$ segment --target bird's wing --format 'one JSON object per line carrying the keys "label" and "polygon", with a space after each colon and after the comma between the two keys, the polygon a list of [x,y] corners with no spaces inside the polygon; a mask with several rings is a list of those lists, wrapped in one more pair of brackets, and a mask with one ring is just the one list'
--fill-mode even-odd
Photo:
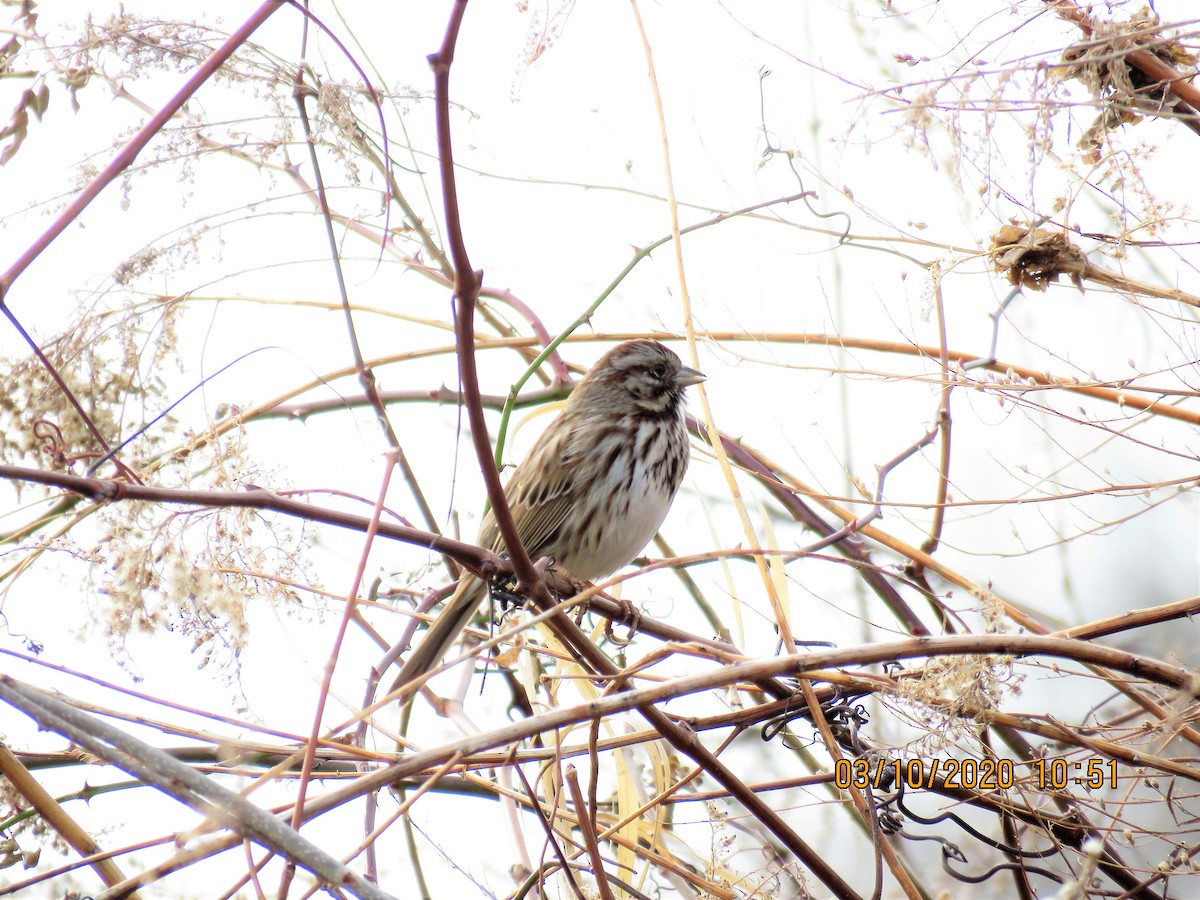
{"label": "bird's wing", "polygon": [[[546,554],[546,549],[558,541],[560,527],[576,502],[578,492],[576,480],[580,473],[572,458],[576,455],[569,439],[537,444],[506,486],[505,493],[523,546],[534,561]],[[490,508],[481,526],[480,545],[498,552],[504,548]]]}

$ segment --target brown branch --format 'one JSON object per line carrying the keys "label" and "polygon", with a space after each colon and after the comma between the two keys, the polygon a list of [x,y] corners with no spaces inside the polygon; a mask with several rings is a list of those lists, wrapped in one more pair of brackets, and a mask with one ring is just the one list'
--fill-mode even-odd
{"label": "brown branch", "polygon": [[[324,413],[344,411],[370,402],[362,395],[353,397],[339,397],[286,404],[281,404],[263,413],[258,419],[288,418],[302,421],[310,416]],[[419,402],[433,402],[439,405],[465,403],[465,393],[442,386],[436,389],[379,391],[378,396],[384,404]],[[569,389],[565,383],[554,387],[521,393],[515,402],[514,407],[525,407],[562,399],[568,395]],[[508,395],[480,394],[479,401],[485,409],[501,410],[508,399]]]}
{"label": "brown branch", "polygon": [[480,397],[474,342],[474,312],[483,274],[472,269],[463,234],[457,194],[450,121],[449,78],[459,32],[466,9],[466,0],[455,0],[441,48],[428,59],[434,74],[437,142],[446,224],[447,240],[454,269],[454,290],[453,295],[460,376],[471,432],[492,512],[521,591],[530,594],[540,591],[551,601],[522,543],[506,499],[494,461]]}
{"label": "brown branch", "polygon": [[[945,356],[949,363],[968,369],[977,367],[1001,374],[1011,374],[1039,389],[1052,388],[1114,404],[1123,409],[1133,409],[1200,426],[1200,413],[1172,405],[1164,399],[1173,396],[1194,397],[1194,392],[1131,386],[1126,379],[1113,381],[1121,387],[1108,387],[1101,383],[1079,383],[1068,377],[1057,377],[1045,371],[1038,371],[991,357],[949,348]],[[783,332],[742,333],[736,332],[709,332],[706,337],[714,343],[751,342],[758,344],[766,342],[812,346],[832,346],[937,360],[942,357],[940,347],[912,343],[821,333]],[[575,335],[567,339],[568,343],[615,342],[637,338],[650,338],[665,342],[682,340],[678,335],[660,332],[609,332]],[[537,346],[538,338],[526,336],[517,338],[488,339],[479,343],[482,349]],[[241,422],[267,417],[278,404],[271,403],[246,412]],[[365,397],[350,397],[320,409],[361,406],[367,402]],[[978,383],[959,380],[966,387],[1002,392],[1011,389],[1001,384]],[[423,357],[441,355],[455,348],[432,348],[417,355]],[[453,395],[441,389],[429,392],[429,400],[449,399]],[[323,382],[353,373],[352,368],[325,374]],[[422,399],[407,393],[400,399]],[[294,391],[287,396],[295,396],[301,391]],[[291,415],[298,410],[286,408]],[[218,423],[218,428],[226,427],[224,423]]]}
{"label": "brown branch", "polygon": [[1052,636],[1086,640],[1091,640],[1150,625],[1182,618],[1190,619],[1200,613],[1200,595],[1178,601],[1141,609],[1129,610],[1107,618],[1054,632]]}
{"label": "brown branch", "polygon": [[585,850],[591,860],[593,877],[601,900],[615,900],[605,872],[602,856],[597,838],[594,819],[594,811],[586,802],[580,785],[576,768],[568,764],[565,771],[565,778],[576,813],[577,822],[584,839]]}
{"label": "brown branch", "polygon": [[1085,641],[1029,635],[973,635],[963,636],[915,638],[847,648],[815,651],[792,656],[731,663],[715,670],[663,682],[530,717],[483,734],[470,735],[434,749],[407,754],[400,762],[314,800],[313,815],[395,780],[428,770],[456,753],[468,755],[520,741],[540,733],[592,721],[597,716],[607,716],[705,691],[721,689],[735,683],[807,674],[814,678],[816,670],[870,665],[898,660],[969,654],[1004,654],[1019,657],[1048,657],[1100,665],[1177,690],[1189,698],[1200,699],[1200,679],[1193,670]]}
{"label": "brown branch", "polygon": [[[262,488],[253,488],[244,492],[202,491],[142,485],[9,465],[0,463],[0,478],[48,485],[78,494],[98,504],[126,500],[188,505],[206,508],[246,508],[271,511],[301,519],[364,532],[370,527],[371,518],[298,501]],[[385,537],[424,547],[446,555],[473,571],[493,574],[508,571],[508,563],[487,550],[430,532],[382,521],[378,525],[378,533]]]}

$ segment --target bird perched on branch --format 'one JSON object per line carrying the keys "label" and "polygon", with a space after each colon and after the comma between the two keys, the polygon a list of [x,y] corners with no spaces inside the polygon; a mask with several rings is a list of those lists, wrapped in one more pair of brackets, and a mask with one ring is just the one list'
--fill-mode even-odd
{"label": "bird perched on branch", "polygon": [[[689,451],[683,390],[704,380],[704,375],[683,365],[676,354],[658,341],[641,339],[624,342],[610,349],[574,388],[562,412],[547,428],[506,485],[504,492],[521,541],[531,560],[549,557],[576,577],[591,581],[608,575],[632,561],[657,532],[667,514],[687,468]],[[487,591],[484,583],[468,572],[420,642],[403,663],[393,690],[432,670],[474,616]],[[490,509],[482,520],[478,545],[499,554],[506,549]]]}

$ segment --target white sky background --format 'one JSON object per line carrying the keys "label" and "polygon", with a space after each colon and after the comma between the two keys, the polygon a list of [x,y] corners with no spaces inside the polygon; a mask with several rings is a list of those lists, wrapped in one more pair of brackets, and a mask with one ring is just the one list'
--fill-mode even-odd
{"label": "white sky background", "polygon": [[[1052,120],[1054,149],[1032,164],[1026,130],[1036,112],[1000,103],[985,146],[983,102],[1003,84],[1008,61],[1055,62],[1075,30],[1029,3],[948,3],[710,3],[641,4],[666,113],[681,225],[808,189],[817,197],[724,223],[683,238],[696,330],[832,334],[937,345],[926,262],[954,266],[942,284],[950,348],[986,354],[993,313],[1010,286],[977,257],[1003,222],[1053,212],[1054,198],[1071,191],[1069,225],[1111,233],[1119,205],[1140,210],[1133,177],[1105,195],[1079,186],[1077,139],[1093,118],[1089,108],[1061,109]],[[451,84],[464,237],[487,286],[513,291],[556,333],[582,312],[642,247],[670,232],[661,142],[639,37],[628,5],[591,2],[552,12],[558,35],[535,63],[526,60],[541,12],[479,1],[467,10]],[[179,365],[161,368],[171,401],[246,352],[256,351],[177,408],[180,430],[204,431],[223,403],[247,408],[352,361],[340,313],[233,300],[337,301],[321,220],[285,176],[220,156],[201,156],[187,170],[168,164],[133,178],[126,211],[116,183],[19,279],[6,302],[41,341],[66,327],[77,305],[119,306],[130,299],[110,278],[123,261],[199,222],[210,227],[192,257],[158,267],[129,285],[138,292],[199,295],[180,323]],[[1198,593],[1200,574],[1195,496],[1157,494],[956,510],[938,559],[1052,623],[1073,624]],[[761,450],[819,491],[848,496],[847,474],[875,490],[875,468],[919,438],[936,414],[936,366],[872,353],[774,343],[703,341],[700,362],[717,425]],[[146,691],[228,714],[246,702],[250,718],[305,735],[341,605],[299,616],[264,602],[249,607],[250,635],[236,682],[216,665],[200,670],[184,635],[133,636],[124,668],[111,659],[98,617],[106,602],[81,563],[50,558],[0,593],[9,632],[42,642],[43,660]],[[1121,412],[1060,397],[1046,399],[1082,421],[1062,424],[962,388],[954,394],[954,500],[1024,497],[1193,476],[1196,440],[1189,428],[1157,419],[1130,427],[1126,441],[1081,420]],[[1193,320],[1186,307],[1158,302],[1148,313],[1115,294],[1063,285],[1017,298],[1001,328],[998,358],[1065,377],[1119,379],[1156,371],[1149,383],[1181,390],[1195,387]],[[427,178],[399,171],[404,192],[431,226],[443,223],[433,143],[432,76],[424,58],[441,43],[448,3],[347,4],[314,8],[382,87],[397,94],[386,111],[394,156],[405,164],[405,133]],[[48,113],[0,175],[0,265],[9,266],[61,207],[85,159],[101,168],[144,115],[97,81],[81,92],[77,115],[56,83]],[[251,424],[242,443],[256,470],[234,476],[267,487],[335,490],[374,500],[385,446],[366,410],[307,420]],[[453,410],[417,404],[393,408],[393,419],[437,515],[460,512],[463,536],[473,536],[483,496],[470,442],[457,440]],[[786,567],[797,636],[845,644],[889,637],[892,626],[844,567],[809,559]],[[1178,125],[1152,120],[1114,135],[1120,153],[1145,154],[1136,170],[1147,191],[1175,205],[1163,241],[1193,241],[1195,135]],[[450,322],[449,292],[339,230],[353,302],[415,319]],[[669,244],[639,264],[592,320],[596,332],[684,329],[678,280]],[[663,532],[681,554],[746,545],[715,464],[701,451]],[[752,565],[696,568],[694,576],[731,625],[733,584],[747,631],[738,641],[752,655],[775,652],[767,605]],[[976,73],[958,147],[935,122],[922,149],[903,112],[922,88],[910,86],[896,102],[872,95],[888,85],[928,81],[945,105],[957,96],[940,82]],[[153,812],[103,839],[107,846],[188,827],[195,818],[144,790],[71,806],[87,826],[112,823],[114,805],[145,801]],[[276,128],[266,99],[239,85],[208,84],[188,109],[261,138]],[[452,333],[367,311],[356,319],[368,359],[452,343]],[[1139,279],[1200,292],[1193,246],[1092,261]],[[481,823],[464,841],[473,850],[506,827],[494,805],[428,800],[430,836],[450,851],[467,815]],[[322,528],[307,559],[327,591],[347,592],[363,537]],[[365,164],[356,187],[328,154],[322,160],[334,207],[381,227],[381,181]],[[456,383],[452,356],[376,369],[382,389],[428,389]],[[423,551],[380,542],[369,567],[427,588],[442,576]],[[931,448],[889,476],[889,501],[932,502],[938,455]],[[638,579],[625,592],[652,615],[679,615],[703,632],[667,573]],[[356,707],[377,649],[355,633],[339,662],[334,693]],[[24,680],[112,705],[113,692],[3,656],[0,668]],[[253,39],[292,66],[299,50],[300,16],[282,9]],[[813,538],[784,520],[767,496],[744,483],[756,528],[770,514],[779,547],[801,547]],[[357,88],[353,73],[329,38],[311,33],[309,59],[324,80]],[[65,41],[86,10],[101,23],[113,7],[62,2],[42,6],[43,26]],[[184,82],[183,72],[156,72],[123,79],[128,91],[156,109]],[[513,353],[480,353],[484,392],[503,393],[522,370]],[[165,883],[163,896],[200,896],[235,877],[214,866]],[[917,545],[929,524],[926,509],[889,509],[880,527]],[[513,855],[505,845],[473,862],[471,871],[502,896]],[[4,711],[0,731],[12,746],[62,747]],[[1195,625],[1183,623],[1143,650],[1163,657],[1195,646]],[[1030,685],[1021,702],[1050,712],[1081,705]],[[470,694],[467,713],[481,729],[505,711]],[[153,19],[184,15],[183,7],[125,4],[125,12]],[[397,476],[388,505],[419,524],[410,496]],[[587,364],[609,345],[584,343],[565,350],[567,360]],[[227,4],[218,27],[232,31],[255,5]],[[764,156],[763,114],[773,146],[793,151],[802,186],[781,154]],[[822,821],[814,795],[796,798],[798,822]],[[352,378],[311,392],[311,398],[358,394]],[[1163,21],[1183,21],[1193,4],[1157,2]],[[313,170],[297,137],[286,153],[310,182]],[[509,461],[518,462],[542,419],[510,443]],[[0,329],[6,360],[26,354],[15,333]],[[389,636],[400,632],[402,617],[380,613],[371,620]],[[453,737],[455,725],[430,717],[422,734]],[[331,840],[354,820],[304,830]],[[0,82],[2,109],[27,85]],[[3,531],[31,517],[28,507],[0,520]],[[847,224],[858,239],[838,248],[835,235]],[[466,890],[455,874],[440,872],[446,890]],[[331,725],[349,715],[336,700],[326,716]],[[950,604],[968,614],[976,602],[957,594]],[[910,69],[892,54],[930,58]],[[708,827],[700,806],[680,813]],[[99,61],[114,76],[121,64],[109,54]]]}

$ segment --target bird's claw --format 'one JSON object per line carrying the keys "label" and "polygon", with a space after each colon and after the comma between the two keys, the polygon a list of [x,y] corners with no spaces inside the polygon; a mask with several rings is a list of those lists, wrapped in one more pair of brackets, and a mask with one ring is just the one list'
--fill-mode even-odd
{"label": "bird's claw", "polygon": [[[493,599],[500,604],[502,612],[506,612],[510,609],[523,607],[526,602],[526,598],[519,582],[515,575],[508,573],[488,583]],[[534,568],[539,578],[545,580],[547,573],[553,570],[555,563],[554,557],[544,556],[534,562]],[[507,558],[507,552],[501,552],[501,558]]]}
{"label": "bird's claw", "polygon": [[639,629],[642,613],[631,601],[621,598],[616,601],[623,611],[622,623],[627,624],[628,632],[624,637],[618,637],[614,630],[615,619],[607,619],[605,628],[606,637],[614,643],[620,646],[629,645]]}

